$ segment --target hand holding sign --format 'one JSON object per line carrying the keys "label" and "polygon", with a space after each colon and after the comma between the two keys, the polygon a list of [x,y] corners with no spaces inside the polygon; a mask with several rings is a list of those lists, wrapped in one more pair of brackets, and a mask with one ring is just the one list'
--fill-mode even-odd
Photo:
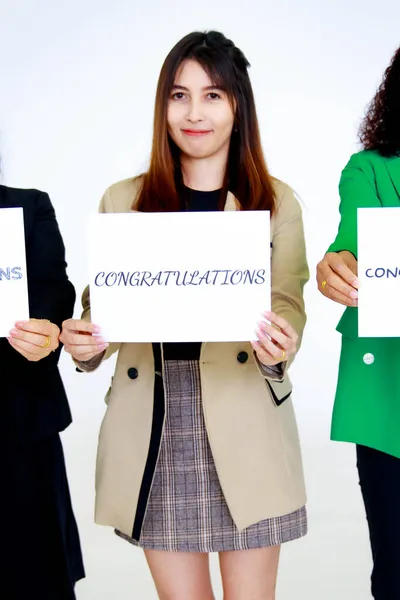
{"label": "hand holding sign", "polygon": [[317,274],[318,288],[321,293],[328,298],[343,305],[353,307],[358,305],[358,292],[359,282],[357,278],[357,270],[358,264],[353,254],[347,251],[329,252],[317,266]]}
{"label": "hand holding sign", "polygon": [[46,357],[53,351],[57,349],[59,345],[59,330],[58,326],[48,321],[35,319],[33,318],[27,321],[20,321],[15,324],[15,328],[11,331],[8,340],[11,346],[19,353],[30,361],[36,362]]}
{"label": "hand holding sign", "polygon": [[65,349],[74,359],[81,361],[88,361],[105,350],[109,345],[103,338],[99,337],[100,329],[98,326],[83,320],[69,319],[62,324],[62,332],[59,340],[64,344]]}
{"label": "hand holding sign", "polygon": [[261,363],[267,366],[273,366],[285,360],[297,350],[298,335],[286,320],[271,312],[266,312],[264,315],[269,323],[264,322],[260,322],[257,332],[258,341],[251,343]]}

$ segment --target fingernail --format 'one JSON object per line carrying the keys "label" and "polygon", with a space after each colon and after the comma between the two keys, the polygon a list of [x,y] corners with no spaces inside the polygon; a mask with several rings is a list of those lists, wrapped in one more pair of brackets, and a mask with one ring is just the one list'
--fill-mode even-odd
{"label": "fingernail", "polygon": [[102,351],[106,349],[109,345],[108,343],[103,343],[105,344],[101,344],[99,347],[99,350]]}
{"label": "fingernail", "polygon": [[28,322],[26,321],[19,321],[15,323],[16,327],[23,327],[24,324]]}
{"label": "fingernail", "polygon": [[350,297],[354,299],[358,298],[358,292],[354,290],[355,291],[351,291],[350,293]]}
{"label": "fingernail", "polygon": [[95,333],[99,333],[101,332],[101,328],[99,326],[95,325],[93,327],[93,332]]}
{"label": "fingernail", "polygon": [[19,335],[19,331],[14,329],[10,331],[10,335],[13,336],[17,336]]}
{"label": "fingernail", "polygon": [[358,299],[354,299],[352,302],[354,306],[358,306]]}

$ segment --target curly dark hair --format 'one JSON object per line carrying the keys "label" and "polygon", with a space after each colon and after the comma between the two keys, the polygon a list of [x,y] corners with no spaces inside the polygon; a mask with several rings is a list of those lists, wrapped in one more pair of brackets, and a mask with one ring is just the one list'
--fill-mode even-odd
{"label": "curly dark hair", "polygon": [[384,75],[383,80],[367,110],[366,115],[360,127],[359,136],[362,145],[365,150],[374,150],[383,156],[389,157],[395,155],[400,155],[400,48],[398,48],[393,57],[389,66],[386,70]]}

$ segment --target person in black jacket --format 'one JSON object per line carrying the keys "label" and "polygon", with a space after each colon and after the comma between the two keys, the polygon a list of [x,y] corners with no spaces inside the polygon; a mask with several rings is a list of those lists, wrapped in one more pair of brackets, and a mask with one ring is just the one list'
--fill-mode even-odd
{"label": "person in black jacket", "polygon": [[77,527],[72,508],[61,442],[59,435],[71,422],[70,409],[58,368],[60,352],[59,335],[62,322],[72,316],[75,300],[75,291],[66,274],[65,250],[53,207],[47,194],[34,190],[21,190],[0,186],[0,208],[22,207],[24,216],[30,320],[16,323],[8,338],[0,338],[0,478],[1,484],[0,505],[2,552],[0,564],[1,597],[7,600],[25,600],[29,598],[44,600],[73,600],[75,583],[85,576]]}

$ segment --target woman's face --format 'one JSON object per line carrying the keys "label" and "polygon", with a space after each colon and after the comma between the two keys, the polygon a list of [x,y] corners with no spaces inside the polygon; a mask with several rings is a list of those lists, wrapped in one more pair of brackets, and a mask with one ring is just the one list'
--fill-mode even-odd
{"label": "woman's face", "polygon": [[208,158],[223,152],[228,153],[231,135],[234,124],[235,115],[230,102],[225,92],[215,87],[207,74],[197,61],[187,60],[182,65],[177,74],[169,100],[167,117],[169,134],[175,143],[186,156],[192,158]]}

